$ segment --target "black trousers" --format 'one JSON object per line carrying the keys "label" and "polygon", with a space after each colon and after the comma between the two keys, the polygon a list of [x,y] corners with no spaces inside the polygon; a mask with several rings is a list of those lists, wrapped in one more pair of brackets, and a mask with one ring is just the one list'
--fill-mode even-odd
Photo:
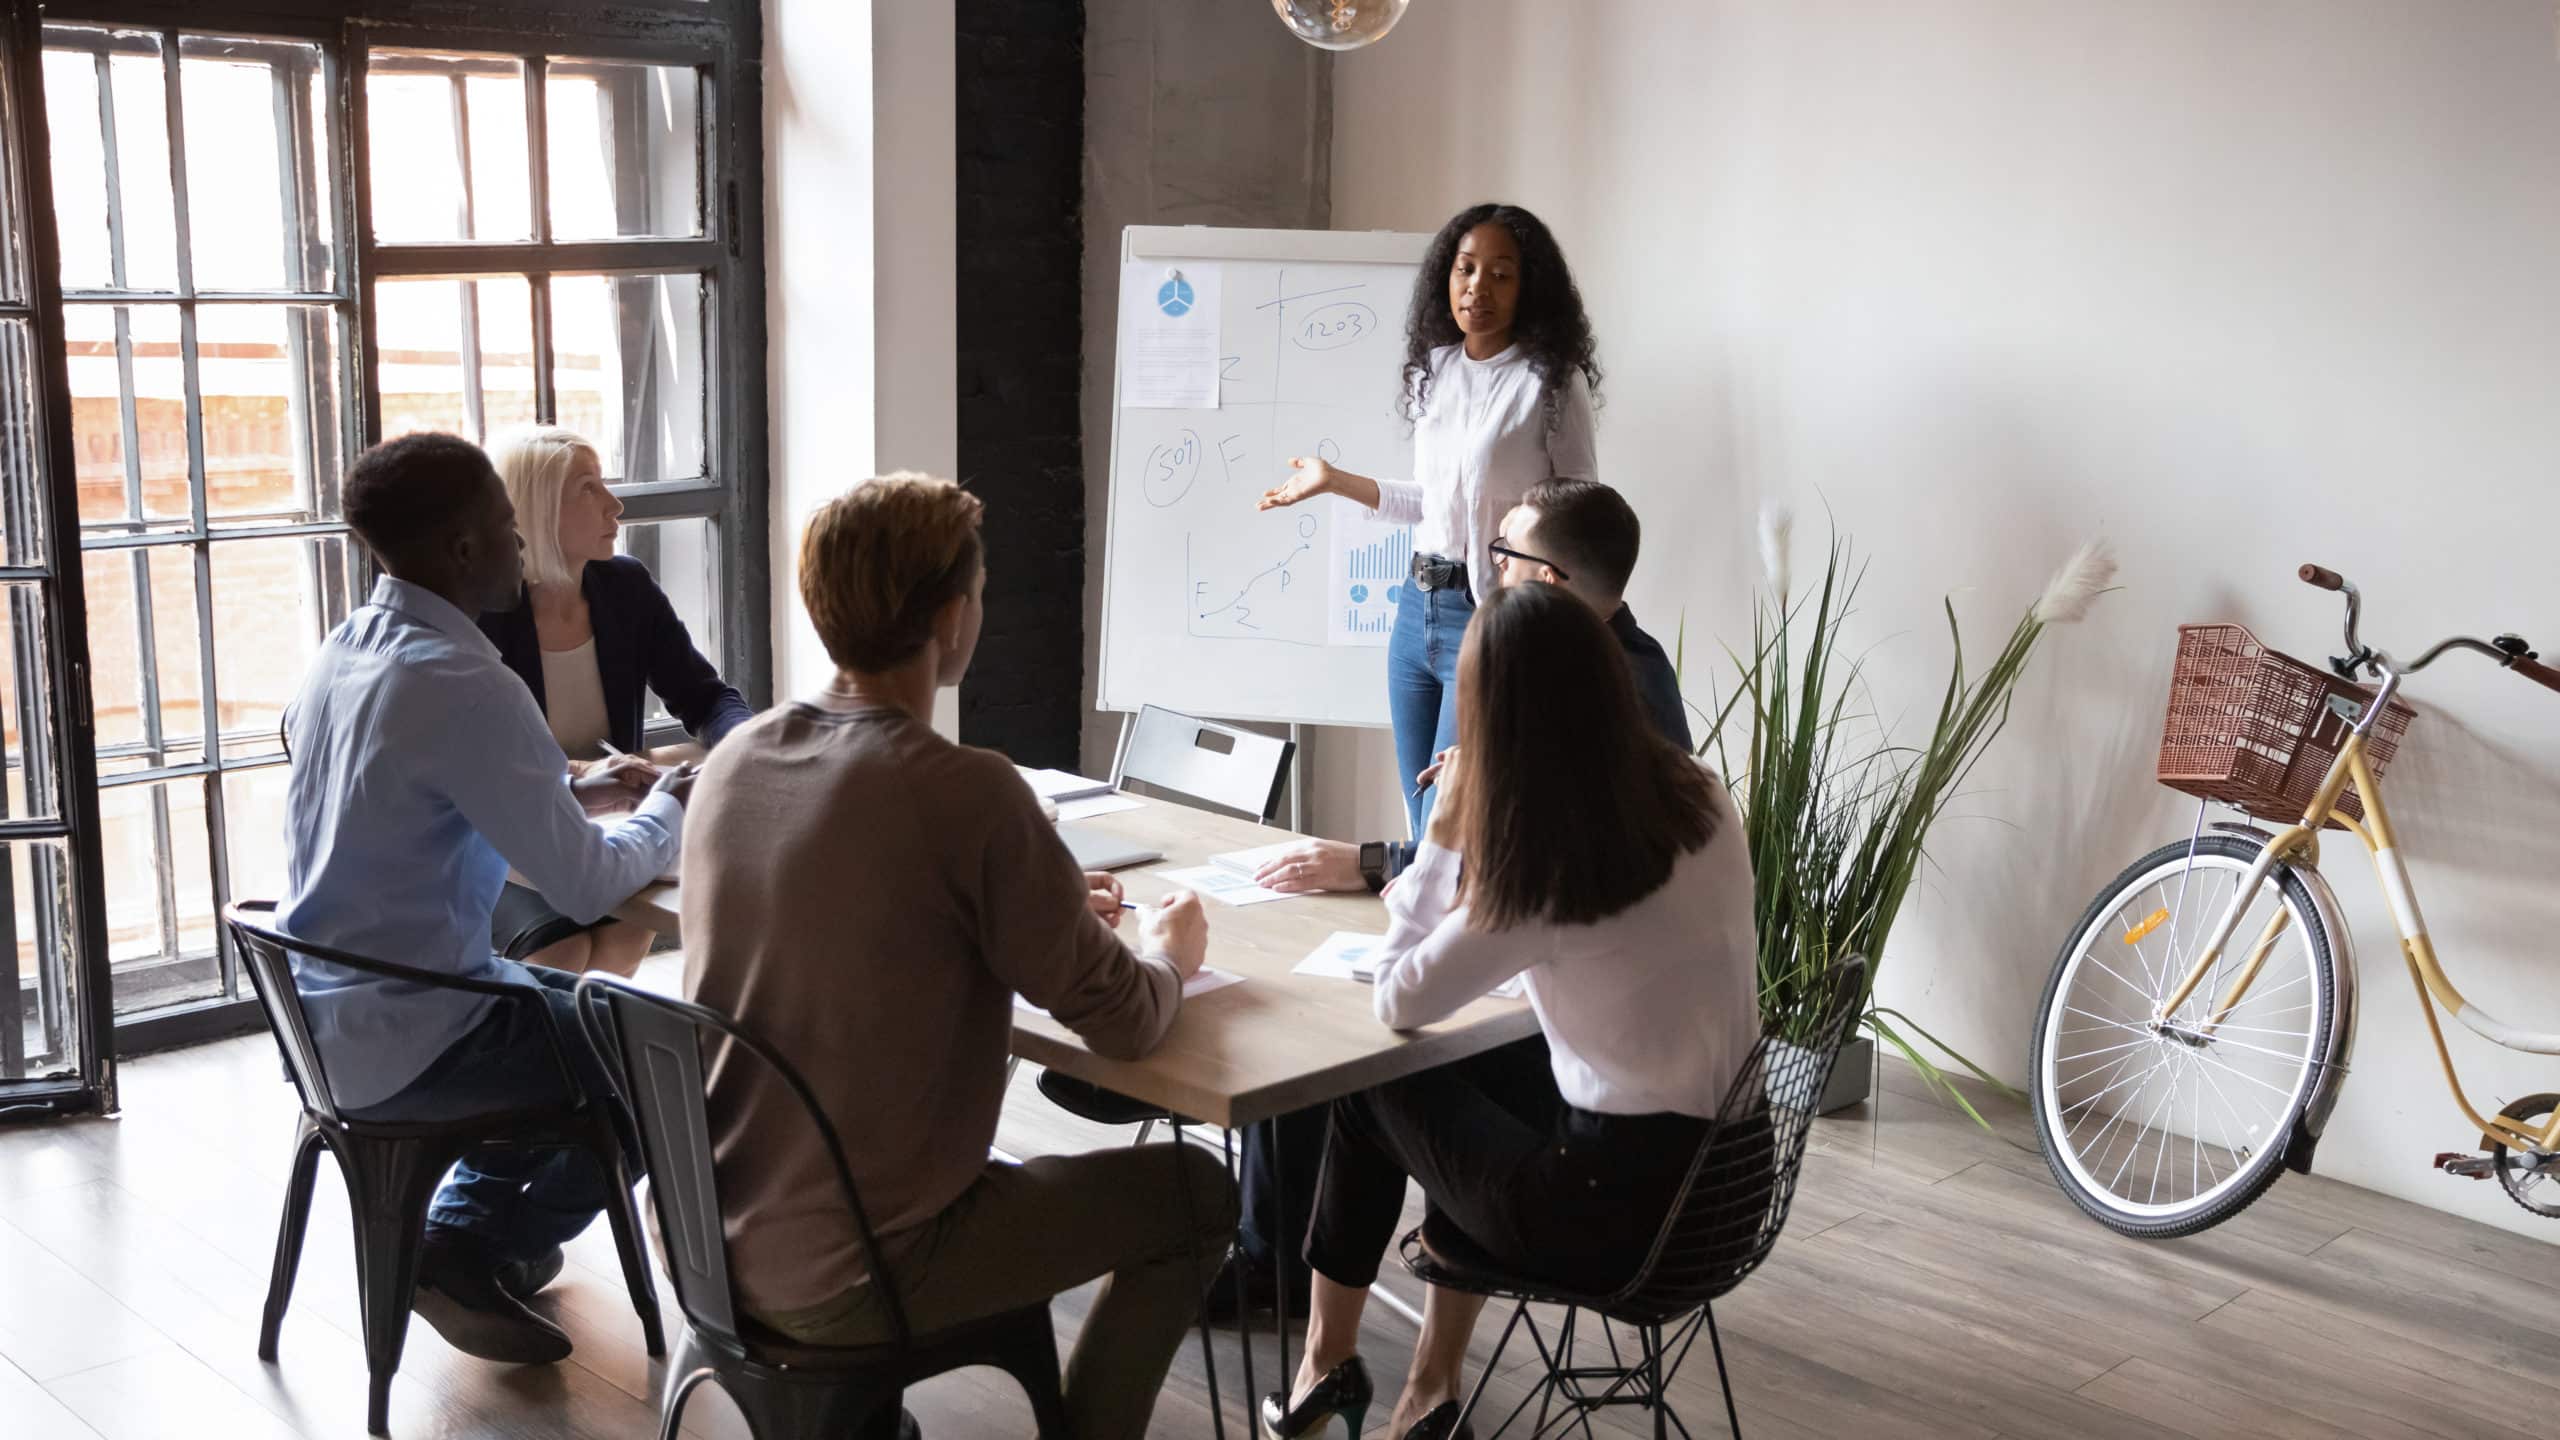
{"label": "black trousers", "polygon": [[1400,1221],[1407,1178],[1422,1185],[1429,1222],[1453,1227],[1504,1267],[1520,1276],[1593,1291],[1611,1288],[1633,1275],[1651,1245],[1710,1122],[1676,1114],[1628,1116],[1594,1114],[1568,1105],[1555,1086],[1545,1039],[1535,1037],[1474,1058],[1423,1072],[1333,1103],[1305,1255],[1310,1266],[1338,1284],[1371,1286]]}
{"label": "black trousers", "polygon": [[1314,1209],[1319,1169],[1330,1126],[1330,1105],[1317,1105],[1249,1126],[1244,1130],[1241,1150],[1242,1216],[1238,1231],[1239,1247],[1256,1266],[1269,1268],[1284,1245],[1294,1251],[1303,1245]]}

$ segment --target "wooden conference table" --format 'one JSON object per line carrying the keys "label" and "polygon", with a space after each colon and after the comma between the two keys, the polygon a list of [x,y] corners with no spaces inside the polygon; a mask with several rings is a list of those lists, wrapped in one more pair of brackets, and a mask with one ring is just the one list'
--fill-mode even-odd
{"label": "wooden conference table", "polygon": [[[1011,1053],[1196,1121],[1237,1129],[1527,1038],[1538,1031],[1535,1016],[1524,1002],[1491,998],[1477,1001],[1437,1025],[1399,1034],[1377,1023],[1366,983],[1291,973],[1332,931],[1384,932],[1387,916],[1382,900],[1359,893],[1311,895],[1257,905],[1231,906],[1204,899],[1209,921],[1208,966],[1242,976],[1244,981],[1188,999],[1165,1041],[1146,1058],[1128,1062],[1102,1059],[1049,1015],[1016,1007]],[[1266,846],[1289,838],[1287,832],[1165,801],[1143,800],[1140,807],[1072,822],[1164,853],[1164,860],[1118,872],[1131,901],[1150,902],[1176,888],[1161,873],[1203,863],[1213,854]],[[640,892],[613,913],[667,935],[681,935],[680,883],[660,883]],[[1252,1346],[1242,1335],[1247,1428],[1255,1426]],[[1290,1373],[1286,1312],[1280,1326],[1281,1375]],[[1280,1158],[1273,1145],[1274,1164],[1314,1165],[1315,1156]],[[1218,1434],[1224,1435],[1224,1415],[1212,1410]]]}
{"label": "wooden conference table", "polygon": [[[1143,1060],[1103,1060],[1046,1014],[1017,1009],[1011,1047],[1014,1055],[1201,1122],[1237,1128],[1498,1047],[1536,1033],[1536,1020],[1524,1002],[1487,998],[1434,1026],[1410,1034],[1390,1031],[1375,1020],[1369,986],[1337,979],[1293,974],[1291,969],[1334,931],[1384,932],[1384,903],[1362,893],[1314,895],[1240,908],[1204,900],[1210,927],[1208,965],[1245,977],[1242,982],[1190,999],[1163,1043]],[[1163,852],[1165,860],[1118,872],[1132,901],[1150,902],[1175,889],[1160,873],[1204,862],[1212,854],[1264,846],[1289,838],[1283,830],[1150,799],[1137,808],[1073,822]],[[680,885],[664,882],[640,892],[613,913],[662,933],[680,936]]]}

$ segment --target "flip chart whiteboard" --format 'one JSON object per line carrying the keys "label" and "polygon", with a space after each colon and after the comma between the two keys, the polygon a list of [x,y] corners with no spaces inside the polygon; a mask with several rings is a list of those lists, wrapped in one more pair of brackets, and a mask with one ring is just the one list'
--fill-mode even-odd
{"label": "flip chart whiteboard", "polygon": [[[1400,478],[1410,475],[1411,429],[1398,413],[1405,313],[1428,236],[1412,234],[1130,226],[1123,238],[1099,697],[1103,709],[1132,710],[1147,702],[1210,717],[1371,726],[1388,724],[1384,645],[1405,590],[1411,527],[1385,524],[1338,496],[1259,513],[1256,500],[1287,475],[1291,456],[1318,455],[1358,474]],[[1183,393],[1162,370],[1193,304],[1214,298],[1218,331],[1216,407],[1155,404]]]}

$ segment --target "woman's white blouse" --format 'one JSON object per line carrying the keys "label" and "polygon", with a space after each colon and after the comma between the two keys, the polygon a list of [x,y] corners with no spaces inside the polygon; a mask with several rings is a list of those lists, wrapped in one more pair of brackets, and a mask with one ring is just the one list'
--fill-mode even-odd
{"label": "woman's white blouse", "polygon": [[1597,479],[1592,403],[1580,371],[1571,372],[1559,388],[1556,424],[1550,429],[1540,379],[1517,343],[1482,362],[1466,357],[1462,343],[1439,347],[1429,354],[1432,378],[1424,412],[1415,422],[1413,478],[1379,481],[1378,517],[1415,525],[1415,551],[1465,560],[1474,598],[1481,603],[1494,587],[1489,544],[1498,537],[1501,519],[1534,484],[1549,478]]}

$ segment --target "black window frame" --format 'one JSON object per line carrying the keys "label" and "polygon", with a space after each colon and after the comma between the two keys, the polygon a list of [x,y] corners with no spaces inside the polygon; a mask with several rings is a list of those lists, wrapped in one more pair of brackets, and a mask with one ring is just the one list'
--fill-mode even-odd
{"label": "black window frame", "polygon": [[[704,276],[704,476],[615,486],[631,524],[708,516],[718,537],[718,636],[697,636],[752,705],[770,704],[772,684],[761,59],[763,32],[759,0],[535,0],[521,4],[457,4],[452,0],[49,0],[41,6],[13,6],[22,43],[39,48],[42,25],[78,25],[320,44],[329,85],[329,170],[347,181],[337,188],[339,286],[353,310],[353,344],[341,349],[341,365],[355,372],[343,393],[355,416],[353,451],[382,437],[375,282],[383,279],[695,272]],[[542,67],[551,59],[687,66],[699,76],[700,236],[551,241],[548,205],[535,203],[532,241],[375,242],[365,79],[375,49],[510,55],[528,60],[528,114],[543,105]],[[58,258],[44,136],[40,48],[13,60],[28,151],[29,298],[36,302],[50,473],[57,478],[53,521],[63,586],[61,634],[82,636],[81,646],[57,645],[53,663],[70,728],[60,805],[75,843],[78,956],[86,996],[88,1092],[103,1108],[114,1104],[111,1058],[256,1028],[255,1001],[241,995],[115,1020],[99,862],[98,781],[76,542],[78,531]],[[543,419],[554,410],[544,284],[536,283],[536,378]],[[354,544],[354,602],[360,604],[374,568]],[[528,158],[538,178],[548,162],[536,122]],[[652,738],[680,737],[673,724],[660,724]]]}

